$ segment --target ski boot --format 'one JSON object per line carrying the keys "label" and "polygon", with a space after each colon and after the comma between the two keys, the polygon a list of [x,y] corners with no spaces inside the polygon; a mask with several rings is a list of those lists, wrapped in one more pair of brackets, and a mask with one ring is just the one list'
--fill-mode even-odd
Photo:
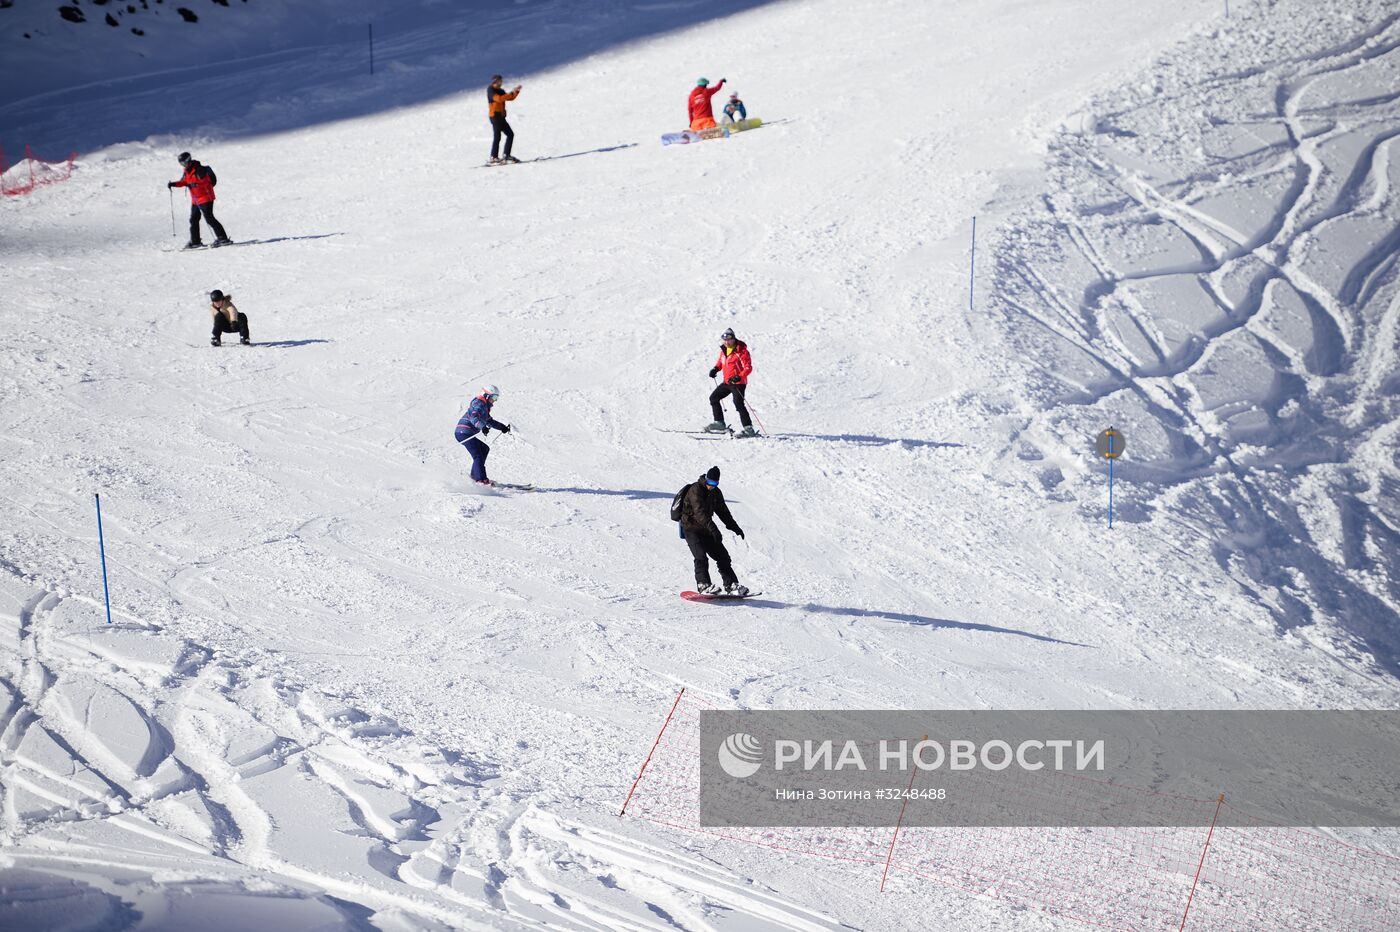
{"label": "ski boot", "polygon": [[490,487],[494,485],[492,481],[488,479],[482,479],[478,480],[472,480],[477,484],[483,486]]}
{"label": "ski boot", "polygon": [[738,597],[743,597],[748,595],[750,591],[747,587],[741,585],[736,582],[724,587],[723,594]]}
{"label": "ski boot", "polygon": [[219,237],[210,245],[214,248],[220,247],[231,244],[233,241],[226,237]]}
{"label": "ski boot", "polygon": [[739,432],[735,434],[736,438],[749,438],[761,436],[753,427],[754,426],[749,425],[744,427]]}
{"label": "ski boot", "polygon": [[240,337],[240,345],[247,346],[251,345],[250,339],[246,337]]}
{"label": "ski boot", "polygon": [[722,421],[713,421],[704,427],[703,431],[707,433],[724,433],[728,431],[727,425]]}
{"label": "ski boot", "polygon": [[508,164],[519,164],[520,160],[516,158],[512,155],[507,155],[502,158],[501,162]]}
{"label": "ski boot", "polygon": [[185,245],[182,249],[189,250],[203,248],[204,244],[200,241],[196,241],[192,240]]}
{"label": "ski boot", "polygon": [[213,336],[211,339],[211,345],[217,347],[221,346],[221,338],[218,336]]}
{"label": "ski boot", "polygon": [[497,166],[505,163],[501,158],[493,156],[489,160],[487,164],[489,166]]}

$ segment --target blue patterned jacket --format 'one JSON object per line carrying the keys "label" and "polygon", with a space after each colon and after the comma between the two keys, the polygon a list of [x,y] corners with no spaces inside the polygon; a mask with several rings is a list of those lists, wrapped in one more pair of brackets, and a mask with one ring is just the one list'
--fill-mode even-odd
{"label": "blue patterned jacket", "polygon": [[495,420],[491,416],[492,403],[481,397],[476,397],[471,403],[456,425],[455,438],[458,443],[462,443],[476,434],[489,428],[503,429],[505,425]]}

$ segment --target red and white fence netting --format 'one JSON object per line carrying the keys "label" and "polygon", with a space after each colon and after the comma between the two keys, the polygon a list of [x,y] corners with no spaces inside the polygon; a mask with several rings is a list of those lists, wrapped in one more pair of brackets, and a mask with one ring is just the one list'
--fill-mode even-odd
{"label": "red and white fence netting", "polygon": [[1220,825],[1207,829],[1219,801],[1169,797],[1104,785],[1104,792],[1119,796],[1114,805],[1141,807],[1145,815],[1179,815],[1182,806],[1204,813],[1201,827],[1166,828],[996,827],[713,828],[700,825],[700,704],[681,694],[624,807],[624,814],[676,830],[870,867],[872,886],[898,893],[926,881],[1096,927],[1127,930],[1238,929],[1379,932],[1400,929],[1400,858],[1344,842],[1319,831],[1255,822],[1232,809]]}
{"label": "red and white fence netting", "polygon": [[12,165],[8,162],[4,149],[0,146],[0,195],[24,195],[33,192],[36,188],[65,181],[71,176],[77,153],[73,152],[65,160],[53,161],[41,159],[34,155],[30,147],[26,145],[23,160]]}

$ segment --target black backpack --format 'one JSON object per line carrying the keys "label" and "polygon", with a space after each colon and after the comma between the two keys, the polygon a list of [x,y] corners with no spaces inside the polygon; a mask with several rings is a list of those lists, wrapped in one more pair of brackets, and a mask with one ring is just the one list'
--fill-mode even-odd
{"label": "black backpack", "polygon": [[671,520],[678,522],[682,521],[683,511],[684,499],[693,483],[689,483],[679,490],[673,498],[670,511]]}

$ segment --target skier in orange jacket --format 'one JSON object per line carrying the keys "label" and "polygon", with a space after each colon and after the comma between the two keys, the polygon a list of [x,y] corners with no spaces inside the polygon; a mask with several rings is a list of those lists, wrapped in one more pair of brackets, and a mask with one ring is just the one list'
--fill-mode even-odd
{"label": "skier in orange jacket", "polygon": [[710,89],[708,78],[701,77],[690,94],[688,100],[688,111],[690,122],[690,129],[697,132],[707,129],[715,128],[717,124],[713,114],[711,98],[723,88],[726,79],[722,78],[714,87]]}
{"label": "skier in orange jacket", "polygon": [[[522,89],[522,85],[517,85],[509,92],[504,91],[502,75],[496,74],[487,89],[488,114],[493,130],[493,138],[489,164],[507,164],[520,162],[511,153],[514,134],[506,118],[506,109],[505,102],[516,99]],[[504,154],[498,157],[500,143],[503,135],[505,139]]]}

